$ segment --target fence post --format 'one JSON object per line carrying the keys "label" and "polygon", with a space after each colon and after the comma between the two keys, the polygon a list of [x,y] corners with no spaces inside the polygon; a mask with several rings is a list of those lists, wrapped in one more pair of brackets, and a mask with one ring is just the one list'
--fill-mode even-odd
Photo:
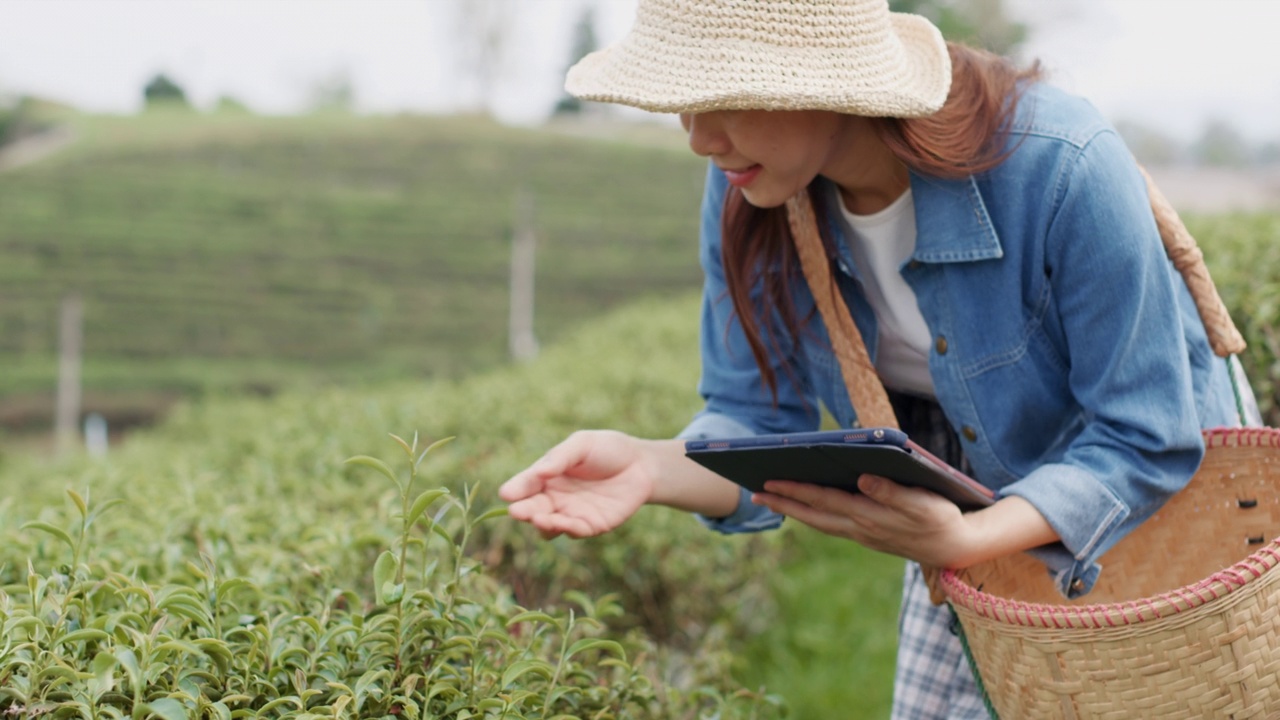
{"label": "fence post", "polygon": [[532,360],[538,353],[538,345],[534,332],[534,294],[536,238],[533,225],[534,206],[532,194],[525,187],[516,193],[513,225],[510,289],[509,331],[509,350],[513,359],[522,362]]}
{"label": "fence post", "polygon": [[55,449],[58,456],[64,456],[72,450],[78,441],[78,423],[81,407],[81,377],[83,334],[83,300],[75,293],[65,296],[61,304],[59,338],[59,369],[55,416]]}

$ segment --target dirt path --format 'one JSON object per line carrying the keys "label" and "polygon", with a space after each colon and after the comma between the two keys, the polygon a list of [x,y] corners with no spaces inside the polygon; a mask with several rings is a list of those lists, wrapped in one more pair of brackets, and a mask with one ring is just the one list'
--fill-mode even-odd
{"label": "dirt path", "polygon": [[77,139],[76,133],[69,127],[61,126],[19,140],[0,149],[0,172],[12,170],[37,162],[68,146]]}

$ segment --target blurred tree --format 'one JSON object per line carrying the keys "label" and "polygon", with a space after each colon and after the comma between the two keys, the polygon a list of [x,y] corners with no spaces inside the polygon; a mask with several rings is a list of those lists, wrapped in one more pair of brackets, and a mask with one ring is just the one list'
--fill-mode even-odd
{"label": "blurred tree", "polygon": [[[597,49],[598,44],[595,32],[595,14],[593,6],[588,5],[584,10],[574,28],[569,67],[575,64],[584,57]],[[580,113],[583,109],[583,101],[566,93],[557,104],[554,110],[554,114],[573,114]]]}
{"label": "blurred tree", "polygon": [[1192,157],[1198,164],[1217,167],[1239,167],[1249,164],[1252,154],[1248,142],[1239,131],[1227,120],[1220,118],[1208,120],[1200,136],[1193,145],[1191,151]]}
{"label": "blurred tree", "polygon": [[236,97],[224,94],[218,98],[214,108],[214,113],[237,114],[251,114],[251,111],[246,104],[241,101]]}
{"label": "blurred tree", "polygon": [[159,107],[189,107],[184,90],[175,82],[162,72],[152,78],[145,86],[143,91],[145,104],[148,108]]}
{"label": "blurred tree", "polygon": [[1183,158],[1183,149],[1177,140],[1155,128],[1135,121],[1122,119],[1115,122],[1116,128],[1136,158],[1142,163],[1148,165],[1169,165],[1177,162]]}
{"label": "blurred tree", "polygon": [[29,96],[17,97],[9,97],[0,95],[0,147],[47,129],[49,122],[38,119],[38,102]]}
{"label": "blurred tree", "polygon": [[514,0],[454,0],[458,31],[455,35],[455,45],[458,50],[459,73],[472,95],[460,104],[464,112],[484,113],[488,111],[501,64],[515,6]]}
{"label": "blurred tree", "polygon": [[1262,165],[1280,165],[1280,141],[1271,141],[1263,144],[1258,150],[1256,158],[1257,162]]}
{"label": "blurred tree", "polygon": [[16,108],[2,98],[0,98],[0,146],[7,144],[10,140],[10,128],[14,124],[16,116]]}
{"label": "blurred tree", "polygon": [[349,113],[354,110],[356,94],[354,84],[349,72],[344,69],[340,69],[316,81],[310,89],[308,105],[312,112],[330,112]]}
{"label": "blurred tree", "polygon": [[1012,20],[1006,13],[1003,0],[890,0],[891,9],[897,12],[915,13],[928,18],[937,25],[947,40],[958,41],[984,48],[998,54],[1010,56],[1015,54],[1028,35],[1028,29],[1025,24]]}

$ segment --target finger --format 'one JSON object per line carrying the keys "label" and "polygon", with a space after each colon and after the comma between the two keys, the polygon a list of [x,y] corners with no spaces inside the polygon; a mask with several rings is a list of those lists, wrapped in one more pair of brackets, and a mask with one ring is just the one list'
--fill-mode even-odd
{"label": "finger", "polygon": [[844,515],[849,515],[858,512],[859,497],[846,491],[808,483],[801,483],[785,481],[770,481],[765,484],[765,489],[770,493],[798,501],[816,509]]}
{"label": "finger", "polygon": [[548,514],[554,512],[554,503],[545,495],[536,495],[513,502],[508,508],[509,515],[514,519],[522,521],[529,521],[536,516]]}
{"label": "finger", "polygon": [[864,495],[882,505],[901,511],[915,508],[921,499],[921,493],[930,493],[927,490],[905,486],[880,476],[870,475],[864,475],[859,478],[858,488]]}
{"label": "finger", "polygon": [[570,469],[584,462],[590,452],[592,445],[591,434],[584,432],[575,432],[563,441],[552,448],[530,467],[530,470],[544,477],[563,475]]}
{"label": "finger", "polygon": [[504,501],[511,503],[529,498],[542,492],[545,488],[545,478],[531,467],[518,473],[501,485],[498,491],[499,497]]}
{"label": "finger", "polygon": [[768,493],[758,493],[753,496],[753,502],[763,505],[776,512],[799,521],[822,532],[837,536],[850,537],[850,530],[857,526],[848,517],[816,508],[800,501]]}
{"label": "finger", "polygon": [[581,519],[556,513],[545,513],[531,518],[531,523],[543,533],[566,534],[574,538],[580,538],[591,537],[597,534],[588,523]]}
{"label": "finger", "polygon": [[895,489],[901,486],[883,477],[870,474],[864,474],[858,478],[857,485],[860,492],[869,497],[883,503],[895,497]]}
{"label": "finger", "polygon": [[564,475],[568,469],[582,462],[590,447],[589,438],[581,433],[575,433],[551,449],[527,468],[506,481],[499,489],[499,497],[505,501],[512,502],[530,497],[544,490],[548,479]]}

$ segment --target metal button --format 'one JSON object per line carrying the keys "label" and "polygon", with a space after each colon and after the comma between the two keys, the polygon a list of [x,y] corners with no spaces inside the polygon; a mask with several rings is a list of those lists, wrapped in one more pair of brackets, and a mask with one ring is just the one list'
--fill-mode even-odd
{"label": "metal button", "polygon": [[1083,579],[1077,578],[1071,582],[1070,587],[1070,591],[1079,593],[1084,591],[1085,585]]}
{"label": "metal button", "polygon": [[976,430],[972,426],[964,425],[961,431],[965,439],[971,442],[975,442],[978,436]]}
{"label": "metal button", "polygon": [[946,355],[948,348],[946,337],[939,335],[936,340],[935,345],[936,352],[940,355]]}
{"label": "metal button", "polygon": [[914,260],[909,261],[906,268],[913,270],[918,269],[921,265],[920,261],[912,259]]}

